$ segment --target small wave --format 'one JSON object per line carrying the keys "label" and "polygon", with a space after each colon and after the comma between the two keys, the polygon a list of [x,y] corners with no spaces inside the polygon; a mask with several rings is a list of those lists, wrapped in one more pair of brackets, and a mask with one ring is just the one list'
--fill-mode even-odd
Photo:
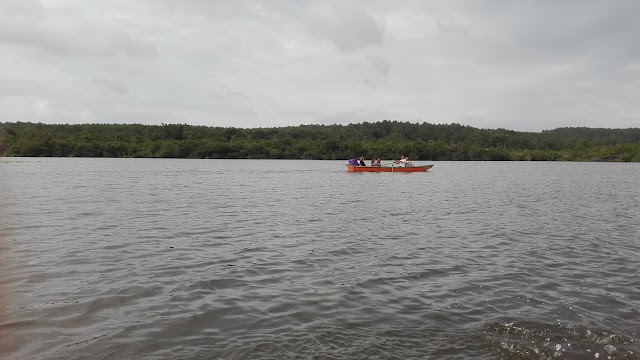
{"label": "small wave", "polygon": [[640,359],[637,346],[631,338],[613,331],[590,328],[582,325],[570,324],[550,324],[522,321],[501,320],[487,326],[485,332],[486,341],[491,348],[498,351],[507,359],[584,359],[588,358],[615,359]]}

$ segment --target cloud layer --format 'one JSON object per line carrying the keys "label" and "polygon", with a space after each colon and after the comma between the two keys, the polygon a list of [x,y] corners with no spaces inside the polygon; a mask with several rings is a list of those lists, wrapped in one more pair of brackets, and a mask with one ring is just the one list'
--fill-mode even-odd
{"label": "cloud layer", "polygon": [[345,123],[391,119],[414,122],[459,123],[478,127],[536,131],[564,126],[613,127],[640,127],[640,105],[636,100],[640,87],[639,2],[622,0],[612,4],[596,0],[543,3],[488,0],[475,2],[406,0],[402,1],[268,1],[142,0],[134,2],[119,0],[42,0],[3,0],[0,7],[0,121],[30,121],[52,123],[187,123],[213,126],[266,127],[319,123]]}

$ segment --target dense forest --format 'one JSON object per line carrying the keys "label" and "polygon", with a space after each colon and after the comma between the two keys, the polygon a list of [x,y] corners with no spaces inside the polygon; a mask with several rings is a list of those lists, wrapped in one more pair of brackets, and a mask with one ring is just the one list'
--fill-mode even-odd
{"label": "dense forest", "polygon": [[503,129],[482,129],[456,124],[421,124],[385,120],[380,122],[343,125],[304,125],[292,127],[244,129],[240,128],[195,126],[183,124],[144,125],[140,124],[102,124],[56,125],[36,123],[0,123],[0,156],[47,157],[148,157],[171,158],[235,158],[270,159],[346,159],[354,157],[393,159],[405,154],[413,160],[462,160],[607,161],[640,162],[640,128],[618,129],[590,128],[562,128],[539,132],[520,132]]}

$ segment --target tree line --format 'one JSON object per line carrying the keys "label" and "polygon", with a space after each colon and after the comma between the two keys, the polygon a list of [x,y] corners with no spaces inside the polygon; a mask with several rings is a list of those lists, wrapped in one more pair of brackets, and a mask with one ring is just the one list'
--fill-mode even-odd
{"label": "tree line", "polygon": [[0,123],[0,155],[27,157],[119,157],[174,158],[331,159],[346,159],[359,156],[388,159],[398,158],[402,153],[414,160],[468,160],[581,161],[609,161],[640,162],[640,128],[617,129],[597,128],[561,128],[539,132],[521,132],[504,129],[483,129],[455,124],[414,123],[385,120],[378,122],[367,122],[345,125],[307,125],[273,128],[255,128],[213,127],[178,124],[147,125],[137,124],[49,124],[22,122]]}

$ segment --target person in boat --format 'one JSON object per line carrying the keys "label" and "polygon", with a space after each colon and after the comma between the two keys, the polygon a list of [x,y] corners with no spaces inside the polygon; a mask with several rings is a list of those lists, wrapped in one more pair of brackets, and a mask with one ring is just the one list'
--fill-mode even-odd
{"label": "person in boat", "polygon": [[359,159],[359,166],[366,166],[366,164],[364,160],[364,156],[361,156]]}
{"label": "person in boat", "polygon": [[349,160],[348,165],[358,166],[359,163],[357,158],[353,158]]}
{"label": "person in boat", "polygon": [[381,159],[379,158],[375,159],[372,159],[372,166],[381,166]]}
{"label": "person in boat", "polygon": [[369,165],[374,166],[376,165],[376,161],[373,157],[371,160],[371,164]]}
{"label": "person in boat", "polygon": [[400,160],[394,160],[394,163],[401,167],[407,166],[406,165],[408,161],[408,157],[407,159],[404,155],[401,155]]}

